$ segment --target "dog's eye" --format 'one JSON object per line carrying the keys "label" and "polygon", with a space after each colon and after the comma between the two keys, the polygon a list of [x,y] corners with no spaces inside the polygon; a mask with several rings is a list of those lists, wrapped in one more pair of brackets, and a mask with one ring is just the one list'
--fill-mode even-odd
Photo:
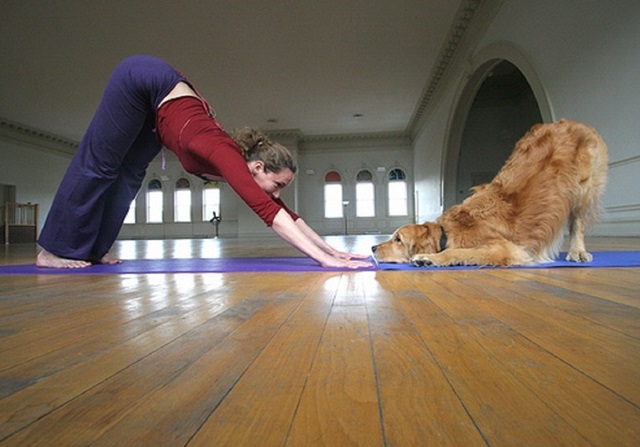
{"label": "dog's eye", "polygon": [[401,240],[399,236],[397,236],[394,238],[394,242],[399,243],[401,243]]}

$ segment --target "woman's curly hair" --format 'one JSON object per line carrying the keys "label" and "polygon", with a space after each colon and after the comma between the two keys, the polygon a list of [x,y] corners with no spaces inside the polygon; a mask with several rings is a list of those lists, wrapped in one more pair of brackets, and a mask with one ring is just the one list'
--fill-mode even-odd
{"label": "woman's curly hair", "polygon": [[234,141],[240,146],[245,160],[250,161],[254,161],[258,160],[263,162],[267,170],[276,173],[284,168],[288,168],[291,172],[295,174],[297,170],[297,166],[291,154],[287,148],[280,144],[271,140],[263,133],[248,127],[245,127],[240,129],[236,129],[233,136]]}

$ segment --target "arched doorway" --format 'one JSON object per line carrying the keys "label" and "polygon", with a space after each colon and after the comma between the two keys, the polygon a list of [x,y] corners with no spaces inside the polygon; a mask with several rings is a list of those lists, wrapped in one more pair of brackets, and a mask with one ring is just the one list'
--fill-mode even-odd
{"label": "arched doorway", "polygon": [[470,108],[464,128],[460,148],[457,170],[456,202],[459,203],[469,195],[472,186],[488,182],[495,176],[511,153],[515,144],[533,124],[541,122],[541,114],[532,90],[523,74],[514,65],[507,61],[502,61],[489,72],[477,92]]}
{"label": "arched doorway", "polygon": [[539,105],[531,86],[522,72],[512,63],[506,60],[494,60],[484,64],[470,77],[454,118],[443,174],[443,204],[446,209],[463,200],[471,193],[471,187],[491,180],[499,170],[513,150],[514,145],[532,125],[544,121]]}

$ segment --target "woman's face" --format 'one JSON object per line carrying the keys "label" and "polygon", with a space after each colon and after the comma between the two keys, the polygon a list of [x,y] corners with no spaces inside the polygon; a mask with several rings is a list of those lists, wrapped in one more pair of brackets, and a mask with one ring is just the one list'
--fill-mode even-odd
{"label": "woman's face", "polygon": [[294,175],[290,169],[286,168],[281,169],[278,173],[266,170],[263,163],[260,161],[254,161],[249,163],[249,167],[255,181],[268,195],[274,198],[279,198],[282,190],[292,183]]}

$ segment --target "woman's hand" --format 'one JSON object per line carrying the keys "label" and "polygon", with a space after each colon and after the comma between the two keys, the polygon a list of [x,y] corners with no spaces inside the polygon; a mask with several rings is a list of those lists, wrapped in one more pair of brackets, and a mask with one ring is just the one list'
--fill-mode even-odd
{"label": "woman's hand", "polygon": [[331,253],[334,257],[345,260],[367,259],[370,257],[369,255],[359,254],[350,253],[338,251],[337,250],[332,253]]}
{"label": "woman's hand", "polygon": [[369,268],[373,266],[371,262],[352,260],[354,259],[341,258],[333,256],[328,256],[326,260],[320,261],[319,262],[323,267],[340,268],[358,269],[359,268]]}
{"label": "woman's hand", "polygon": [[310,227],[306,224],[302,218],[301,218],[294,222],[296,225],[305,235],[310,240],[318,247],[325,252],[334,257],[340,259],[347,260],[368,259],[370,255],[357,254],[340,251],[331,246]]}

